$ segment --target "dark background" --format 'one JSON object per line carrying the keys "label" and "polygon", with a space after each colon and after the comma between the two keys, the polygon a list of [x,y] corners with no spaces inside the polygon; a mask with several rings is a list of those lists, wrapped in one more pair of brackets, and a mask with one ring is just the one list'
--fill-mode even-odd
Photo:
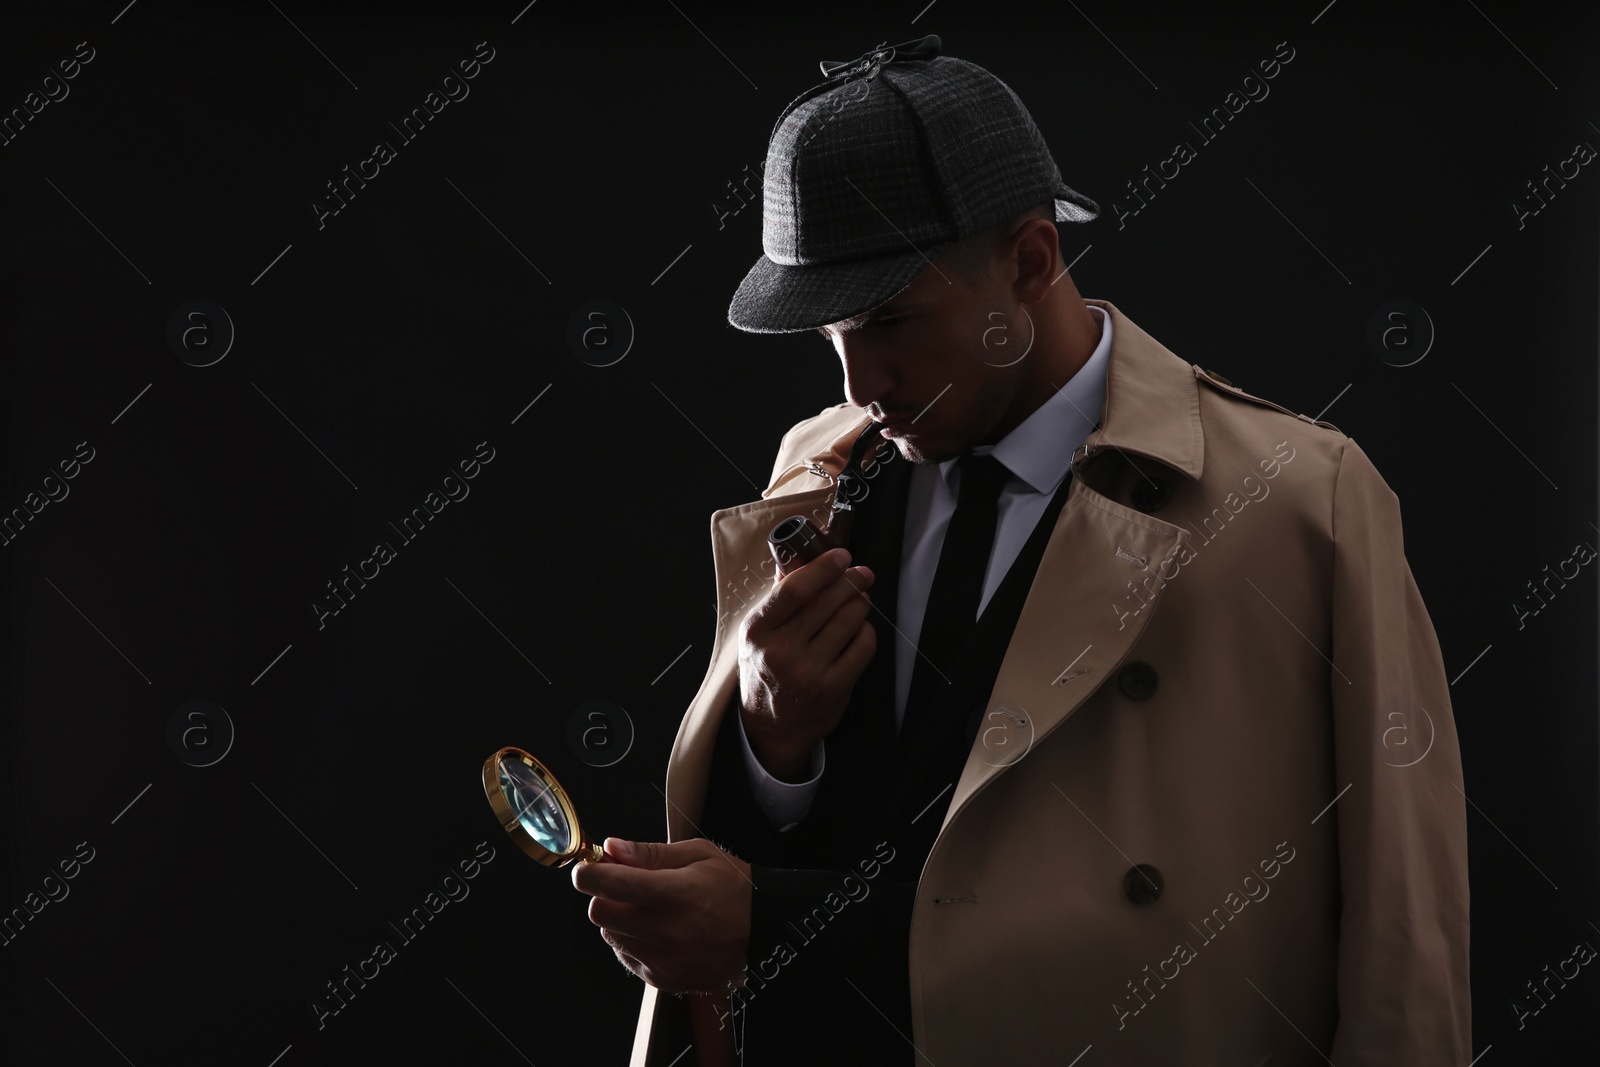
{"label": "dark background", "polygon": [[[1583,939],[1600,948],[1594,564],[1519,627],[1510,602],[1596,530],[1597,160],[1519,228],[1513,201],[1583,140],[1600,149],[1595,9],[1486,0],[1392,5],[1362,0],[1203,10],[1118,4],[785,4],[509,4],[109,3],[9,7],[0,24],[0,112],[9,112],[85,39],[96,55],[0,154],[5,512],[87,441],[95,458],[4,549],[1,909],[14,908],[85,841],[95,856],[0,954],[0,1060],[7,1064],[449,1062],[622,1063],[630,1046],[640,984],[615,963],[566,878],[516,853],[484,802],[478,768],[502,744],[545,755],[598,834],[659,838],[666,752],[707,663],[715,618],[709,513],[757,497],[784,429],[843,397],[837,358],[815,334],[753,337],[726,325],[727,300],[760,251],[759,206],[717,219],[785,104],[820,78],[816,63],[930,33],[1008,82],[1028,105],[1069,183],[1101,202],[1100,220],[1063,228],[1062,252],[1083,295],[1108,299],[1179,355],[1356,437],[1402,500],[1409,562],[1435,621],[1460,731],[1470,825],[1475,1049],[1487,1063],[1536,1061],[1585,1048],[1600,984],[1589,966],[1520,1031],[1510,1001]],[[595,367],[566,343],[569,317],[592,298],[622,305],[638,333],[625,359]],[[1396,298],[1424,307],[1438,336],[1421,362],[1397,368],[1366,343],[1369,316]],[[224,307],[238,335],[220,363],[191,367],[166,342],[169,318],[196,298]],[[190,767],[167,740],[173,710],[195,698],[223,706],[238,734],[220,763]],[[566,737],[573,709],[596,698],[622,706],[637,735],[620,763],[592,768]],[[412,144],[388,130],[483,40],[495,56]],[[389,930],[484,840],[496,856],[410,945]],[[1284,40],[1295,56],[1211,145],[1189,130]],[[389,530],[484,440],[495,456],[411,545]],[[399,955],[320,1031],[309,1002],[382,939]],[[311,603],[382,538],[399,554],[320,630]],[[398,155],[320,230],[311,204],[382,137]],[[1199,154],[1136,216],[1124,184],[1183,137]]]}

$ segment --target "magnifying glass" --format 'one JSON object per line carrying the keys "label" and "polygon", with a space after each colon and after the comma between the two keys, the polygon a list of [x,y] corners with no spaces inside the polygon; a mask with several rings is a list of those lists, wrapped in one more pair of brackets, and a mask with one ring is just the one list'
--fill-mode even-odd
{"label": "magnifying glass", "polygon": [[570,799],[551,772],[537,759],[522,749],[508,746],[486,759],[482,769],[483,786],[488,800],[502,826],[525,853],[543,865],[560,868],[575,862],[598,862],[604,858],[603,845],[591,842],[582,830]]}

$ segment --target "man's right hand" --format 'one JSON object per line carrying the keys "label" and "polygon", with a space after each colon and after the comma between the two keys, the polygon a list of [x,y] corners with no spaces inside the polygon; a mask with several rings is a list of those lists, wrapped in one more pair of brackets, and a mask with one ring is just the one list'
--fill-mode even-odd
{"label": "man's right hand", "polygon": [[811,751],[838,724],[846,710],[854,687],[876,651],[876,632],[867,617],[872,605],[866,591],[875,579],[869,567],[849,567],[849,551],[838,547],[781,577],[773,590],[754,607],[741,626],[739,661],[743,726],[754,753],[770,774],[782,781],[804,781]]}

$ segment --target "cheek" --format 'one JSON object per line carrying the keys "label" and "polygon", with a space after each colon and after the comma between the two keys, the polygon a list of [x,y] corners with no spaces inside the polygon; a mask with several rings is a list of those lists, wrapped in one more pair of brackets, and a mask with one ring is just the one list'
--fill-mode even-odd
{"label": "cheek", "polygon": [[912,345],[902,365],[908,378],[916,382],[915,394],[923,405],[933,403],[923,421],[939,412],[942,425],[952,421],[952,413],[962,411],[970,402],[983,381],[983,364],[970,347],[960,343],[951,334],[929,331],[927,343]]}
{"label": "cheek", "polygon": [[952,409],[961,411],[963,424],[991,424],[1010,404],[1014,391],[1011,384],[1015,368],[995,368],[980,363],[964,383],[953,386],[947,398],[962,390],[961,402]]}

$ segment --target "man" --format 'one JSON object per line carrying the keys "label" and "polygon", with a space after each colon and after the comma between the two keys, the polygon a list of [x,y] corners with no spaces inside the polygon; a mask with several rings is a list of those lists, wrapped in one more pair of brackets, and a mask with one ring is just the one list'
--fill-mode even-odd
{"label": "man", "polygon": [[[765,175],[764,255],[734,297],[729,321],[752,333],[819,329],[841,357],[846,399],[785,433],[763,498],[712,516],[720,614],[710,666],[681,727],[667,772],[668,843],[607,842],[608,862],[579,866],[572,877],[620,960],[648,983],[633,1062],[666,1065],[696,1046],[701,1062],[895,1064],[1244,1064],[1466,1064],[1470,1059],[1465,818],[1458,747],[1437,640],[1404,556],[1398,501],[1360,448],[1334,427],[1252,396],[1162,346],[1108,301],[1081,298],[1061,260],[1056,224],[1094,219],[1096,204],[1067,186],[1020,100],[984,69],[939,54],[935,37],[869,53],[790,105],[773,131]],[[792,514],[825,521],[831,504],[848,505],[850,541],[775,580],[766,533]]]}

